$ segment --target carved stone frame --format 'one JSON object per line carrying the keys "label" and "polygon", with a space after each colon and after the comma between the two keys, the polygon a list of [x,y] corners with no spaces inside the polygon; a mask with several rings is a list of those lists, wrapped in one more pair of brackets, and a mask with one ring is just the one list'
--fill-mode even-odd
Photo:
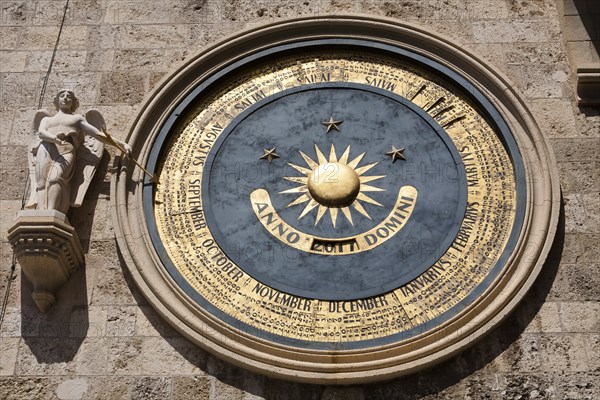
{"label": "carved stone frame", "polygon": [[331,38],[365,38],[406,48],[426,56],[457,71],[488,97],[502,115],[513,133],[525,165],[527,201],[524,223],[518,242],[501,275],[476,301],[449,321],[432,330],[405,341],[368,350],[330,351],[306,350],[278,345],[252,336],[223,323],[202,309],[178,287],[163,267],[150,239],[142,207],[143,172],[137,167],[114,175],[111,186],[112,214],[119,246],[126,264],[139,288],[159,314],[191,341],[228,362],[277,378],[325,384],[348,384],[387,379],[419,370],[451,357],[480,338],[505,318],[522,299],[535,280],[549,252],[556,230],[560,205],[560,191],[554,158],[549,146],[523,101],[505,76],[473,54],[444,37],[430,32],[421,27],[384,18],[347,15],[303,18],[270,24],[235,35],[214,46],[209,47],[161,82],[149,96],[141,112],[132,124],[128,139],[138,160],[145,163],[161,127],[180,101],[200,82],[216,70],[259,50],[300,40]]}

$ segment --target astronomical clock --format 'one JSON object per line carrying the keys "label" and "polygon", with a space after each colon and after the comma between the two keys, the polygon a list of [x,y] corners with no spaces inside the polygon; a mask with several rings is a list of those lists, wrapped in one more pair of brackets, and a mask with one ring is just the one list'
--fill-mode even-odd
{"label": "astronomical clock", "polygon": [[544,139],[521,100],[502,75],[450,41],[415,27],[389,21],[350,17],[326,17],[273,24],[238,35],[203,52],[160,84],[135,122],[129,140],[145,169],[124,170],[113,182],[115,219],[121,251],[136,283],[159,313],[190,340],[225,360],[269,376],[318,383],[352,383],[385,379],[419,370],[454,355],[494,327],[518,304],[537,276],[553,239],[558,213],[558,194],[555,170]]}

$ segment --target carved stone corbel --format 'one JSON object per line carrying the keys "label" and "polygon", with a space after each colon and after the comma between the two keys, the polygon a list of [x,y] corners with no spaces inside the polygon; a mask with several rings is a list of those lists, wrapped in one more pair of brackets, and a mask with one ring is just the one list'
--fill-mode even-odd
{"label": "carved stone corbel", "polygon": [[16,257],[26,277],[33,285],[32,297],[39,310],[45,313],[56,301],[55,293],[63,284],[67,282],[74,271],[84,265],[84,253],[75,229],[70,224],[65,214],[55,210],[23,210],[18,215],[13,226],[8,230],[8,238],[14,249]]}

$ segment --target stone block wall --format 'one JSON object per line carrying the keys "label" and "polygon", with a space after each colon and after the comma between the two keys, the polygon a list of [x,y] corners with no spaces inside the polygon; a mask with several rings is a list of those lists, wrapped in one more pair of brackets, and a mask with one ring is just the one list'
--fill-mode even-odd
{"label": "stone block wall", "polygon": [[378,15],[416,23],[449,37],[491,63],[513,82],[551,143],[558,163],[563,197],[563,210],[553,250],[533,289],[518,308],[500,327],[462,354],[424,372],[383,383],[343,387],[329,387],[277,381],[229,365],[194,346],[163,321],[138,291],[117,250],[110,214],[110,153],[104,156],[84,205],[68,215],[83,240],[87,263],[58,294],[58,303],[46,314],[40,314],[30,298],[31,286],[22,278],[19,268],[7,294],[12,252],[5,233],[21,206],[26,174],[27,146],[45,75],[50,62],[63,13],[64,1],[0,1],[0,233],[0,302],[7,292],[6,312],[0,328],[0,398],[7,399],[355,399],[600,399],[600,111],[590,107],[577,107],[560,18],[555,0],[417,0],[395,1],[371,0],[164,0],[71,0],[43,101],[45,108],[52,108],[52,98],[58,88],[71,87],[81,99],[81,112],[95,106],[105,115],[110,133],[124,140],[149,91],[164,77],[208,44],[250,27],[286,18],[350,13]]}

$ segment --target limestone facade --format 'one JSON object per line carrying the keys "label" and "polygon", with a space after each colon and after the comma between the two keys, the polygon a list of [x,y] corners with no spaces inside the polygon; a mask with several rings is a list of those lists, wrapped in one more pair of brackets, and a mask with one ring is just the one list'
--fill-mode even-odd
{"label": "limestone facade", "polygon": [[0,1],[0,245],[0,299],[6,307],[0,329],[0,398],[97,399],[420,399],[501,399],[526,398],[551,399],[600,399],[600,109],[576,104],[576,73],[569,56],[563,18],[565,8],[555,0],[481,0],[359,1],[329,0],[253,1],[181,0],[153,1],[71,0],[43,100],[43,107],[52,109],[52,95],[63,86],[76,91],[83,109],[98,108],[106,118],[107,130],[124,141],[146,97],[158,82],[208,45],[240,31],[266,23],[294,17],[354,13],[384,16],[419,24],[466,47],[501,71],[516,87],[551,144],[558,164],[564,205],[554,245],[539,278],[519,307],[505,322],[464,353],[424,372],[382,383],[344,387],[308,385],[270,379],[229,365],[196,347],[169,326],[138,291],[117,249],[111,218],[110,157],[105,153],[82,207],[71,210],[68,217],[82,241],[87,263],[57,292],[57,303],[45,314],[40,313],[30,296],[32,289],[17,264],[14,280],[8,285],[13,253],[5,233],[22,206],[27,172],[27,145],[61,22],[65,1]]}

